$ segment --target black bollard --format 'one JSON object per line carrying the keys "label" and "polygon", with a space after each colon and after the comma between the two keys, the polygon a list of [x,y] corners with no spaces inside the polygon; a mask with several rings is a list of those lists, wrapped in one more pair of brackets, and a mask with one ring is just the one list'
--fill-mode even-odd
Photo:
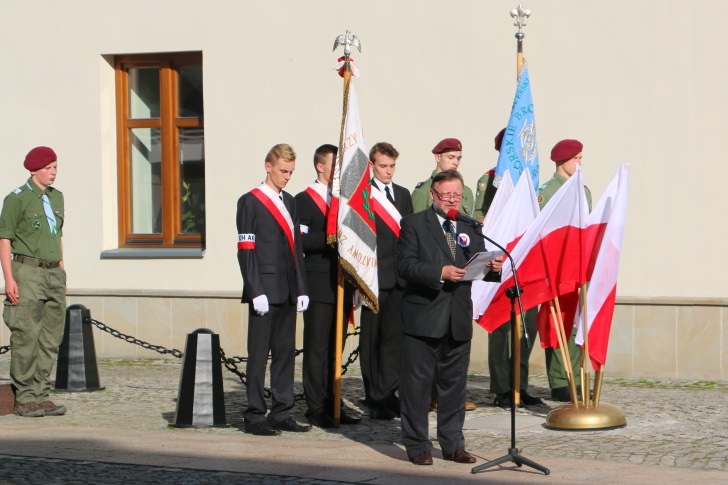
{"label": "black bollard", "polygon": [[90,312],[84,305],[76,304],[68,307],[66,311],[65,327],[63,340],[59,348],[54,389],[59,391],[76,392],[87,392],[105,389],[100,384],[96,358],[92,327],[90,320]]}
{"label": "black bollard", "polygon": [[210,330],[202,328],[194,331],[187,336],[181,375],[174,422],[171,426],[178,427],[192,427],[196,428],[226,426],[219,335],[215,334]]}

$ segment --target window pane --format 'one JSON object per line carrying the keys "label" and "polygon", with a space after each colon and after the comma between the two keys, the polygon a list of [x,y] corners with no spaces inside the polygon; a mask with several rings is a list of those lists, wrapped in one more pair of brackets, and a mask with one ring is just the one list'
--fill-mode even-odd
{"label": "window pane", "polygon": [[153,118],[158,118],[160,115],[160,77],[159,68],[132,68],[128,70],[129,82],[129,104],[130,118],[134,119]]}
{"label": "window pane", "polygon": [[184,66],[179,68],[179,100],[178,105],[180,117],[203,117],[203,87],[202,66]]}
{"label": "window pane", "polygon": [[181,233],[196,233],[203,234],[205,225],[204,158],[204,128],[179,128],[179,137],[180,197]]}
{"label": "window pane", "polygon": [[131,223],[132,233],[141,234],[158,234],[162,232],[162,197],[161,174],[161,143],[160,128],[136,128],[129,131],[130,140],[131,170]]}

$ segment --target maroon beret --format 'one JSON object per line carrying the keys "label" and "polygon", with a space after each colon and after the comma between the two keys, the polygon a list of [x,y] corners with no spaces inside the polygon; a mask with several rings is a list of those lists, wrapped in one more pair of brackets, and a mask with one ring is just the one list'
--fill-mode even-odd
{"label": "maroon beret", "polygon": [[583,145],[580,141],[571,139],[560,140],[552,149],[551,154],[551,160],[557,163],[567,161],[583,151]]}
{"label": "maroon beret", "polygon": [[24,167],[31,172],[44,168],[51,163],[57,160],[56,153],[51,148],[44,146],[38,146],[29,151],[24,160]]}
{"label": "maroon beret", "polygon": [[438,154],[455,151],[462,151],[462,144],[458,139],[454,138],[447,138],[440,141],[432,150],[432,154]]}
{"label": "maroon beret", "polygon": [[494,140],[495,145],[495,149],[496,151],[500,151],[503,139],[505,132],[506,128],[503,128],[496,136]]}

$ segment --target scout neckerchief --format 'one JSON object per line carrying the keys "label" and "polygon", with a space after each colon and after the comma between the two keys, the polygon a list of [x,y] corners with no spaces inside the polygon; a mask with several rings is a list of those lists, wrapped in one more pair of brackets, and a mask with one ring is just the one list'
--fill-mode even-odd
{"label": "scout neckerchief", "polygon": [[274,190],[264,183],[250,191],[266,208],[274,218],[288,239],[289,245],[292,252],[295,258],[295,248],[293,236],[293,231],[294,225],[291,217],[280,196],[281,194],[275,192]]}
{"label": "scout neckerchief", "polygon": [[[372,206],[375,213],[390,229],[394,233],[396,237],[399,237],[400,229],[400,221],[402,217],[398,210],[395,207],[387,198],[381,190],[372,190],[372,197],[373,201]],[[378,189],[380,189],[375,180],[372,185]]]}
{"label": "scout neckerchief", "polygon": [[[57,235],[57,225],[55,216],[53,212],[49,198],[47,194],[43,192],[42,199],[44,211],[47,219],[50,232],[51,235]],[[26,184],[31,191],[33,192],[32,188],[27,181]]]}
{"label": "scout neckerchief", "polygon": [[327,214],[330,203],[330,198],[329,188],[325,185],[317,181],[316,181],[304,190],[312,199],[325,217]]}

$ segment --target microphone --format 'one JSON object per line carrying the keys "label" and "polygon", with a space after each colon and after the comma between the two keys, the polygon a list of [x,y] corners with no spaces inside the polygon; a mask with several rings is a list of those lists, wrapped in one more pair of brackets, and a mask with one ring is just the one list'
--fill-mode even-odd
{"label": "microphone", "polygon": [[446,218],[450,220],[455,221],[457,220],[465,223],[470,225],[475,228],[478,229],[483,227],[483,223],[473,218],[454,209],[452,209],[447,212]]}

